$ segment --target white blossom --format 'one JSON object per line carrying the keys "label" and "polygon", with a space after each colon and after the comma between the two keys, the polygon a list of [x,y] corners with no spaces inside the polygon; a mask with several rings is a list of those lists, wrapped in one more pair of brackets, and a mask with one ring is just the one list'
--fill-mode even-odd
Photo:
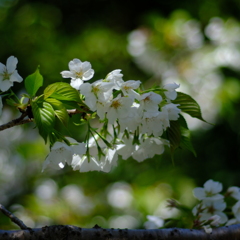
{"label": "white blossom", "polygon": [[[74,156],[72,163],[72,166],[74,170],[79,170],[80,172],[97,171],[109,172],[110,171],[112,167],[117,165],[118,156],[117,152],[115,148],[111,149],[108,147],[106,145],[98,136],[93,137],[89,139],[88,148],[89,146],[89,152],[82,156]],[[101,149],[102,153],[99,153],[99,150],[95,141],[98,141],[98,144]]]}
{"label": "white blossom", "polygon": [[141,114],[139,110],[139,106],[140,106],[138,103],[134,102],[130,110],[128,115],[124,118],[123,117],[119,118],[119,122],[121,129],[120,129],[122,133],[125,129],[129,129],[127,130],[134,132],[137,128],[141,122]]}
{"label": "white blossom", "polygon": [[222,191],[222,184],[220,182],[216,182],[212,180],[208,180],[208,181],[204,183],[204,188],[198,187],[193,190],[193,193],[196,198],[200,200],[207,199],[222,199],[223,197],[224,196],[218,193]]}
{"label": "white blossom", "polygon": [[167,90],[167,91],[164,92],[166,97],[170,99],[171,100],[175,100],[177,96],[177,92],[174,90],[180,86],[181,85],[174,83],[169,83],[171,84],[166,84],[163,88]]}
{"label": "white blossom", "polygon": [[219,222],[219,223],[223,224],[223,223],[227,222],[228,218],[226,214],[222,212],[224,211],[226,207],[226,203],[222,200],[224,199],[220,199],[214,200],[216,199],[206,200],[206,199],[202,201],[204,211],[199,214],[200,218],[200,221],[206,221],[208,220],[215,215],[217,215],[220,217]]}
{"label": "white blossom", "polygon": [[168,116],[168,119],[171,120],[175,121],[176,120],[179,118],[179,113],[182,111],[177,107],[181,104],[176,104],[170,103],[168,104],[163,107],[162,106],[162,111],[165,112],[167,112]]}
{"label": "white blossom", "polygon": [[220,225],[221,221],[221,217],[217,215],[214,215],[207,220],[210,221],[210,225],[213,226],[217,227],[218,226]]}
{"label": "white blossom", "polygon": [[228,194],[237,200],[240,200],[240,188],[239,187],[231,186],[233,187],[229,187],[227,190],[227,193],[225,194]]}
{"label": "white blossom", "polygon": [[98,171],[102,170],[101,169],[99,162],[93,157],[91,155],[89,158],[85,155],[83,156],[73,156],[73,160],[71,166],[72,164],[73,170],[79,170],[81,172]]}
{"label": "white blossom", "polygon": [[117,118],[123,118],[127,117],[131,109],[131,107],[133,103],[133,99],[129,97],[121,97],[120,93],[116,98],[111,101],[111,104],[108,110],[107,114],[107,118],[109,122],[109,124],[113,124],[114,122]]}
{"label": "white blossom", "polygon": [[117,149],[117,153],[122,156],[122,159],[127,160],[130,156],[131,158],[132,153],[136,150],[136,144],[132,144],[133,142],[133,138],[131,134],[129,137],[129,138],[124,137],[122,140],[123,142],[122,144],[118,144]]}
{"label": "white blossom", "polygon": [[73,157],[79,157],[86,153],[86,148],[84,143],[80,143],[75,140],[75,139],[68,137],[65,138],[73,145],[68,145],[64,142],[55,142],[51,149],[51,150],[46,159],[43,165],[43,170],[48,166],[53,168],[56,169],[62,168],[64,167],[66,163],[70,165],[72,164]]}
{"label": "white blossom", "polygon": [[76,89],[79,90],[80,86],[84,83],[82,82],[85,81],[89,80],[93,77],[94,73],[94,71],[91,67],[91,64],[88,62],[87,61],[83,62],[80,60],[76,58],[69,62],[69,70],[71,71],[62,71],[61,74],[63,78],[71,78],[71,82],[70,85]]}
{"label": "white blossom", "polygon": [[121,70],[119,69],[115,69],[117,70],[114,70],[108,74],[104,80],[104,81],[109,82],[115,83],[114,84],[114,89],[119,90],[120,90],[120,87],[123,82],[124,82],[122,78],[123,76],[123,74],[119,72],[121,72]]}
{"label": "white blossom", "polygon": [[3,105],[2,101],[2,97],[0,95],[0,117],[2,114]]}
{"label": "white blossom", "polygon": [[12,87],[14,82],[22,82],[23,78],[19,75],[17,70],[16,69],[16,68],[18,61],[16,57],[12,56],[11,56],[7,59],[6,66],[4,64],[0,63],[0,90],[4,92],[6,91],[11,87]]}
{"label": "white blossom", "polygon": [[157,216],[147,215],[147,217],[148,221],[144,223],[144,227],[147,229],[156,229],[162,227],[163,227],[164,223],[164,220],[161,218]]}
{"label": "white blossom", "polygon": [[145,93],[140,96],[140,103],[141,107],[144,111],[148,111],[157,112],[159,109],[159,104],[161,103],[162,99],[161,95],[157,94],[153,92],[147,92],[149,93]]}
{"label": "white blossom", "polygon": [[235,217],[239,222],[240,220],[240,201],[239,201],[232,207],[232,211]]}
{"label": "white blossom", "polygon": [[85,83],[81,85],[80,89],[81,95],[82,93],[85,97],[85,104],[93,111],[97,111],[98,116],[102,119],[104,118],[105,114],[109,107],[112,99],[112,91],[114,84],[109,82],[105,82],[101,80],[99,80],[91,84],[89,83]]}
{"label": "white blossom", "polygon": [[205,232],[209,234],[212,233],[212,229],[210,225],[204,225],[203,228]]}
{"label": "white blossom", "polygon": [[158,112],[160,111],[155,112],[151,111],[146,111],[148,112],[144,112],[144,113],[140,127],[140,132],[144,134],[145,133],[149,135],[153,134],[156,138],[157,137],[162,135],[164,130],[166,130],[167,127],[170,126],[168,119],[168,115],[164,112]]}
{"label": "white blossom", "polygon": [[140,145],[138,145],[136,146],[136,150],[132,153],[132,157],[139,162],[140,162],[146,159],[152,158],[157,154],[159,155],[163,153],[165,148],[164,149],[164,145],[168,145],[169,147],[169,143],[167,140],[151,137],[150,138],[144,139],[140,139]]}
{"label": "white blossom", "polygon": [[67,143],[61,142],[55,142],[51,149],[51,150],[46,159],[43,165],[43,170],[45,170],[47,166],[51,167],[55,169],[63,168],[64,167],[66,163],[71,164],[72,159],[72,155],[73,155],[71,147],[66,144]]}
{"label": "white blossom", "polygon": [[236,219],[237,218],[233,218],[229,220],[228,221],[225,225],[227,226],[235,224],[240,224],[240,220]]}
{"label": "white blossom", "polygon": [[123,82],[119,84],[119,86],[122,91],[124,96],[128,96],[134,98],[132,99],[136,99],[139,100],[140,96],[139,93],[138,93],[132,89],[136,89],[140,87],[141,81],[129,80],[130,81]]}

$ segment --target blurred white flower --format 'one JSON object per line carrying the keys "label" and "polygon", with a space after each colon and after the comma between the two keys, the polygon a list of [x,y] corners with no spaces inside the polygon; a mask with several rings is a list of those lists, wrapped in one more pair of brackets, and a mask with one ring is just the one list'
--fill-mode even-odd
{"label": "blurred white flower", "polygon": [[223,195],[222,195],[218,193],[222,191],[222,184],[220,182],[216,182],[211,179],[204,183],[204,188],[198,187],[193,190],[193,193],[196,198],[200,200],[207,199],[217,200],[218,199],[223,199]]}
{"label": "blurred white flower", "polygon": [[165,148],[164,149],[164,145],[169,145],[169,142],[166,140],[161,139],[152,137],[149,138],[145,139],[144,138],[144,142],[141,138],[141,144],[136,146],[136,150],[132,153],[132,157],[139,162],[144,161],[142,160],[148,159],[154,157],[155,153],[159,155],[163,153]]}
{"label": "blurred white flower", "polygon": [[150,111],[146,111],[148,112],[144,112],[142,123],[140,126],[140,132],[144,134],[145,133],[149,135],[153,134],[155,136],[153,137],[158,137],[162,135],[164,130],[166,130],[167,127],[170,126],[169,122],[168,115],[166,112],[162,112],[156,111],[157,112]]}
{"label": "blurred white flower", "polygon": [[220,217],[219,222],[220,224],[227,222],[228,218],[226,214],[222,212],[224,211],[226,207],[226,203],[221,199],[208,200],[204,199],[202,203],[203,203],[202,209],[204,209],[200,214],[199,212],[200,220],[201,221],[206,221],[208,220],[215,215],[217,215]]}
{"label": "blurred white flower", "polygon": [[141,81],[137,80],[139,81],[132,80],[128,80],[128,81],[120,83],[119,86],[122,91],[124,96],[128,96],[134,98],[132,99],[136,99],[139,100],[140,96],[141,95],[132,89],[136,89],[140,87]]}
{"label": "blurred white flower", "polygon": [[166,84],[163,88],[167,90],[167,91],[164,92],[165,96],[171,100],[175,100],[177,96],[177,92],[174,90],[177,88],[179,88],[180,84],[172,83],[168,84]]}
{"label": "blurred white flower", "polygon": [[113,124],[116,119],[119,118],[123,118],[127,117],[131,109],[131,107],[133,103],[133,99],[129,97],[121,97],[120,93],[118,96],[111,101],[111,104],[107,112],[107,118],[109,122],[109,124]]}
{"label": "blurred white flower", "polygon": [[147,217],[148,221],[144,223],[144,227],[147,229],[156,229],[162,227],[163,227],[164,223],[164,220],[161,218],[157,216],[147,215]]}
{"label": "blurred white flower", "polygon": [[94,73],[94,71],[91,67],[91,64],[88,62],[87,61],[83,62],[80,60],[76,58],[69,62],[69,70],[71,71],[62,71],[61,74],[63,78],[71,78],[71,82],[70,85],[74,88],[78,90],[83,83],[83,81],[85,81],[89,80],[93,77]]}
{"label": "blurred white flower", "polygon": [[48,166],[53,168],[56,169],[62,168],[64,167],[66,163],[70,165],[72,164],[72,160],[75,158],[79,157],[86,153],[86,150],[85,143],[80,143],[75,140],[75,139],[68,137],[67,138],[68,141],[73,144],[73,145],[68,146],[65,142],[55,142],[51,149],[51,150],[46,159],[43,165],[43,170],[45,170]]}
{"label": "blurred white flower", "polygon": [[121,128],[121,132],[124,132],[125,129],[129,129],[127,130],[134,132],[138,127],[141,122],[141,112],[139,111],[139,107],[140,105],[138,103],[134,102],[129,112],[128,117],[127,115],[124,119],[123,117],[119,118],[119,123]]}
{"label": "blurred white flower", "polygon": [[1,63],[0,64],[0,90],[4,92],[8,90],[9,88],[13,86],[13,82],[22,82],[23,78],[19,75],[16,69],[16,66],[18,62],[18,60],[16,57],[12,56],[11,56],[7,59],[6,66]]}
{"label": "blurred white flower", "polygon": [[43,170],[42,168],[43,172],[48,166],[53,168],[56,169],[63,168],[65,165],[65,163],[71,164],[72,158],[72,150],[70,146],[63,142],[55,142],[51,149],[50,153],[47,156],[43,165]]}
{"label": "blurred white flower", "polygon": [[163,107],[162,108],[162,112],[167,112],[168,116],[168,119],[171,120],[176,121],[179,117],[179,113],[182,111],[177,107],[181,104],[176,104],[170,103],[168,104]]}
{"label": "blurred white flower", "polygon": [[209,234],[212,233],[212,229],[210,225],[204,225],[203,228],[205,232]]}
{"label": "blurred white flower", "polygon": [[161,103],[162,99],[161,95],[157,94],[154,92],[147,92],[149,93],[145,93],[140,96],[140,105],[142,110],[144,111],[157,112],[159,109],[159,104]]}
{"label": "blurred white flower", "polygon": [[114,83],[114,87],[116,90],[120,90],[120,87],[123,82],[124,82],[122,78],[123,76],[123,74],[119,72],[121,72],[121,70],[119,69],[115,69],[117,70],[114,70],[108,74],[104,80],[104,81],[109,82],[110,82]]}
{"label": "blurred white flower", "polygon": [[2,114],[3,105],[2,101],[2,97],[0,95],[0,117]]}
{"label": "blurred white flower", "polygon": [[207,220],[210,221],[210,225],[213,226],[217,226],[215,227],[219,226],[221,219],[221,217],[217,215],[214,215]]}
{"label": "blurred white flower", "polygon": [[97,111],[98,116],[102,119],[104,118],[105,114],[109,107],[112,99],[112,90],[114,86],[114,83],[109,82],[105,82],[101,80],[99,80],[91,84],[87,83],[82,84],[80,87],[80,91],[85,97],[85,102],[88,107],[93,111]]}
{"label": "blurred white flower", "polygon": [[229,187],[227,190],[227,194],[226,192],[227,196],[228,194],[237,200],[240,200],[240,188],[238,187],[232,186],[233,187]]}
{"label": "blurred white flower", "polygon": [[239,201],[232,207],[232,211],[235,217],[239,222],[240,220],[240,201]]}

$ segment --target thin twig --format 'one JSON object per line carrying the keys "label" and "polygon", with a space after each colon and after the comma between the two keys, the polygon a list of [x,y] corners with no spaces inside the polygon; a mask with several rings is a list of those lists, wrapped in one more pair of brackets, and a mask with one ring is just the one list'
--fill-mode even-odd
{"label": "thin twig", "polygon": [[33,122],[33,119],[23,119],[27,116],[27,112],[23,112],[21,116],[20,117],[2,125],[0,125],[0,131],[13,127],[17,125],[21,125],[26,123]]}
{"label": "thin twig", "polygon": [[0,209],[2,213],[6,215],[6,216],[10,218],[10,220],[19,226],[22,230],[27,230],[31,228],[29,228],[19,219],[13,214],[9,211],[1,204],[0,205]]}

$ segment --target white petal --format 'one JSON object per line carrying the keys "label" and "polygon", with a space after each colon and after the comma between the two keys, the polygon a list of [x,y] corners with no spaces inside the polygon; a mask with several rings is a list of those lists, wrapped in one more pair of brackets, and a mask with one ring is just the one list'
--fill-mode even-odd
{"label": "white petal", "polygon": [[11,75],[9,80],[12,82],[22,82],[23,78],[19,75],[17,71],[15,70]]}
{"label": "white petal", "polygon": [[63,71],[59,74],[61,74],[63,78],[74,78],[75,79],[76,78],[75,74],[69,71]]}
{"label": "white petal", "polygon": [[0,83],[0,90],[4,92],[8,90],[9,88],[13,86],[13,83],[9,81],[5,80],[1,82]]}
{"label": "white petal", "polygon": [[14,72],[14,71],[16,68],[16,66],[18,62],[17,58],[13,56],[10,56],[7,60],[6,66],[7,68],[8,73],[10,73]]}
{"label": "white petal", "polygon": [[70,83],[71,86],[77,90],[79,90],[81,85],[83,84],[83,81],[81,79],[77,78],[78,79],[72,79]]}
{"label": "white petal", "polygon": [[84,72],[83,77],[82,79],[86,81],[86,80],[90,80],[92,78],[94,74],[94,70],[92,69],[87,70],[89,71]]}

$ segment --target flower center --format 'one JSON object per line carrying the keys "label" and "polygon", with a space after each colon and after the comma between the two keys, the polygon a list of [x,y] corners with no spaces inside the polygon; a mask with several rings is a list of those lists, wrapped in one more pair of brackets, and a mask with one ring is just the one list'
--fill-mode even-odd
{"label": "flower center", "polygon": [[117,100],[116,100],[112,102],[111,107],[116,108],[114,109],[119,109],[117,108],[121,107],[121,102],[120,102]]}
{"label": "flower center", "polygon": [[100,88],[100,86],[96,85],[92,87],[92,91],[95,95],[96,94],[99,92]]}
{"label": "flower center", "polygon": [[11,75],[11,74],[6,71],[8,70],[5,70],[2,75],[3,77],[3,82],[5,80],[9,80]]}
{"label": "flower center", "polygon": [[78,78],[82,78],[83,74],[83,71],[80,71],[75,73]]}

